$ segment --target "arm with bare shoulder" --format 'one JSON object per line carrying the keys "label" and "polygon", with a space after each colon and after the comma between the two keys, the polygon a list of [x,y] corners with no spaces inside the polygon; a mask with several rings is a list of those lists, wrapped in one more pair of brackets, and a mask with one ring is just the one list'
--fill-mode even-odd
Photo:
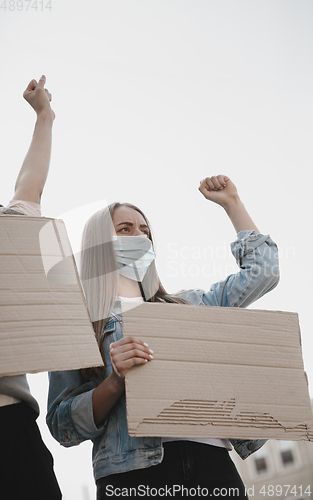
{"label": "arm with bare shoulder", "polygon": [[39,204],[48,174],[50,162],[52,138],[52,128],[55,116],[50,104],[51,99],[51,95],[45,87],[46,77],[42,76],[39,81],[33,80],[29,83],[23,94],[24,99],[32,106],[36,113],[37,118],[31,143],[17,178],[13,200],[21,200],[28,201]]}

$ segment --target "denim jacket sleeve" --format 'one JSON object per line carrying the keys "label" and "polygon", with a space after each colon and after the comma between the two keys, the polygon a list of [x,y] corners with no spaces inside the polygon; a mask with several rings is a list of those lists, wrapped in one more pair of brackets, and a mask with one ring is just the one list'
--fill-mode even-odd
{"label": "denim jacket sleeve", "polygon": [[[238,272],[229,276],[224,280],[212,285],[208,293],[201,290],[194,290],[183,293],[183,296],[194,304],[203,305],[229,307],[246,307],[271,290],[278,284],[279,278],[278,253],[277,246],[269,236],[260,234],[253,231],[241,231],[237,236],[237,240],[231,244],[231,249],[234,256],[240,269]],[[249,440],[229,439],[235,450],[243,460],[261,447],[267,441],[262,439],[254,440]]]}
{"label": "denim jacket sleeve", "polygon": [[54,438],[62,445],[68,447],[77,445],[86,440],[90,439],[94,439],[104,432],[105,424],[99,428],[95,426],[93,415],[92,397],[94,388],[99,384],[94,378],[87,382],[83,378],[80,370],[74,370],[72,371],[64,371],[49,373],[49,380],[48,411],[46,421],[50,431]]}
{"label": "denim jacket sleeve", "polygon": [[233,445],[234,449],[237,453],[243,460],[250,456],[253,453],[259,449],[265,444],[267,440],[265,439],[252,440],[248,440],[230,439],[231,444]]}
{"label": "denim jacket sleeve", "polygon": [[279,278],[278,253],[277,246],[269,236],[260,234],[254,231],[240,231],[237,236],[237,240],[231,244],[231,249],[234,256],[240,269],[237,273],[229,275],[226,279],[211,286],[210,290],[202,295],[202,301],[203,305],[219,306],[226,307],[246,307],[271,290],[278,284]]}

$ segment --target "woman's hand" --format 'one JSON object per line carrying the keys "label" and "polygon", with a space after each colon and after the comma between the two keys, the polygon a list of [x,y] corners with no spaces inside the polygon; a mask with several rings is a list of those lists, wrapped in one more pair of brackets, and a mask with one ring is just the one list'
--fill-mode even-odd
{"label": "woman's hand", "polygon": [[50,102],[52,97],[48,89],[45,89],[44,86],[47,78],[43,75],[38,82],[33,79],[28,85],[25,91],[24,90],[23,97],[33,108],[39,117],[43,113],[47,113],[54,121],[55,115],[54,111],[51,109]]}
{"label": "woman's hand", "polygon": [[126,337],[118,341],[110,344],[110,354],[113,370],[108,377],[103,380],[93,391],[93,411],[94,421],[97,427],[101,426],[121,395],[125,389],[124,379],[127,372],[132,366],[136,365],[145,364],[153,358],[153,353],[145,343],[132,337]]}
{"label": "woman's hand", "polygon": [[236,187],[228,177],[224,175],[217,175],[219,176],[208,177],[200,182],[199,190],[205,198],[222,206],[228,215],[237,233],[244,230],[253,230],[259,233],[259,231],[248,213],[239,197]]}
{"label": "woman's hand", "polygon": [[239,199],[239,196],[236,187],[233,183],[227,176],[223,175],[219,175],[206,178],[200,182],[199,190],[205,198],[222,206],[225,208],[230,203]]}
{"label": "woman's hand", "polygon": [[112,368],[119,377],[124,379],[127,372],[134,365],[144,364],[152,359],[153,359],[153,351],[149,349],[147,344],[132,337],[127,337],[110,344],[110,355],[112,363]]}

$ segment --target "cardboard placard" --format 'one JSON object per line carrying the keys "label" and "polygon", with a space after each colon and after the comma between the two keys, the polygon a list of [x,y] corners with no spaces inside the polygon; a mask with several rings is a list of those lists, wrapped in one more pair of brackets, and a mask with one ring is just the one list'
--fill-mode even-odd
{"label": "cardboard placard", "polygon": [[48,218],[11,215],[0,215],[0,377],[45,371],[68,370],[103,365],[94,333],[70,244],[63,221]]}
{"label": "cardboard placard", "polygon": [[154,359],[143,365],[134,366],[126,375],[126,393],[129,436],[143,436],[260,439],[264,438],[313,441],[313,419],[306,376],[303,364],[298,314],[288,312],[156,303],[145,303],[123,314],[123,335],[142,339],[154,352]]}

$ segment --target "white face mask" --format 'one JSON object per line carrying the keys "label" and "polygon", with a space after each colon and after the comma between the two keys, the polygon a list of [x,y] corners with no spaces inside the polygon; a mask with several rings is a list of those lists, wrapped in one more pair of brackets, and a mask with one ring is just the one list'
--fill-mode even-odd
{"label": "white face mask", "polygon": [[150,264],[154,261],[156,255],[152,248],[152,244],[149,238],[143,235],[137,236],[113,236],[113,244],[117,261],[119,274],[136,281],[142,281]]}

